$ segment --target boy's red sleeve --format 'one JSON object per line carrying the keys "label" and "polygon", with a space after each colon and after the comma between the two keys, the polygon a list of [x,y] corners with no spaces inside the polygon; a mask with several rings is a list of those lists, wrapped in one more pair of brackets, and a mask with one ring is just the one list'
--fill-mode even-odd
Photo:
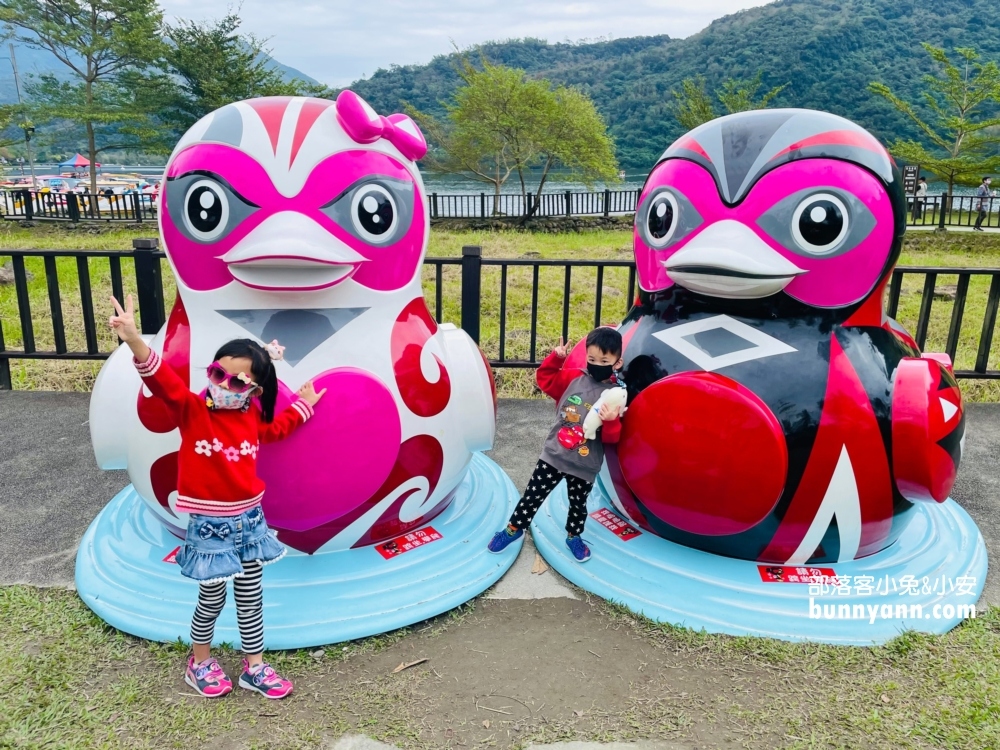
{"label": "boy's red sleeve", "polygon": [[602,443],[611,444],[619,442],[622,424],[620,416],[614,419],[606,421],[602,423],[601,432],[601,437]]}
{"label": "boy's red sleeve", "polygon": [[299,399],[293,403],[279,414],[269,423],[259,422],[258,433],[261,444],[279,441],[287,437],[314,415],[313,407],[303,400]]}
{"label": "boy's red sleeve", "polygon": [[199,396],[191,392],[188,387],[168,364],[164,363],[161,356],[151,349],[148,359],[143,363],[139,363],[133,356],[133,362],[144,384],[154,396],[162,400],[178,423],[182,421],[189,407],[200,402]]}
{"label": "boy's red sleeve", "polygon": [[555,352],[551,352],[542,362],[536,372],[536,381],[540,389],[548,396],[558,401],[565,392],[568,386],[580,373],[575,369],[566,370],[563,368],[566,358],[558,356]]}

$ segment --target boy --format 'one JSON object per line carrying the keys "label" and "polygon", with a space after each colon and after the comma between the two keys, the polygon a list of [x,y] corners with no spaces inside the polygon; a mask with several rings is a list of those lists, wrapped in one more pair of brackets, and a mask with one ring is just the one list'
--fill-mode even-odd
{"label": "boy", "polygon": [[522,536],[543,502],[561,480],[566,479],[569,501],[566,543],[578,562],[585,562],[592,555],[581,537],[587,515],[586,502],[603,461],[603,443],[617,443],[621,430],[620,414],[603,404],[599,413],[602,424],[597,438],[588,441],[583,434],[583,422],[592,405],[606,389],[623,386],[618,374],[622,361],[622,339],[619,332],[610,328],[597,328],[586,337],[587,369],[563,368],[568,352],[563,340],[541,364],[535,376],[539,387],[558,402],[558,421],[550,431],[531,479],[506,528],[496,533],[488,546],[489,552],[498,553]]}

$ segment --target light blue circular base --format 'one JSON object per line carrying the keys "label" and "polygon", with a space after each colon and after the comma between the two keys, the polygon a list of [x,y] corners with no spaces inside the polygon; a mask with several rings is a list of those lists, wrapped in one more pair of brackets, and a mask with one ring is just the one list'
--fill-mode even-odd
{"label": "light blue circular base", "polygon": [[[371,636],[416,623],[461,605],[493,585],[515,561],[521,541],[496,556],[485,549],[493,533],[507,522],[519,495],[501,467],[481,454],[476,454],[451,506],[429,523],[443,538],[386,560],[372,547],[306,555],[290,549],[285,558],[264,568],[265,645],[269,650],[311,647]],[[82,539],[76,562],[76,584],[80,597],[100,618],[122,631],[154,641],[189,641],[190,620],[197,600],[198,584],[182,576],[177,565],[163,561],[180,543],[152,514],[130,485],[112,499],[90,526]],[[240,644],[239,638],[231,593],[216,626],[216,643]]]}
{"label": "light blue circular base", "polygon": [[[593,553],[590,561],[578,564],[565,545],[568,502],[563,482],[543,505],[532,525],[533,541],[547,562],[575,585],[657,621],[714,633],[770,637],[785,640],[868,646],[886,642],[906,630],[940,634],[954,628],[963,618],[958,614],[945,618],[945,608],[976,604],[982,594],[987,571],[987,553],[981,534],[971,517],[952,499],[940,505],[918,503],[908,526],[895,544],[878,554],[850,562],[812,566],[834,569],[837,575],[849,578],[850,594],[840,595],[801,583],[764,583],[756,562],[723,557],[685,547],[643,531],[641,535],[625,541],[589,517],[584,535]],[[588,501],[588,513],[604,507],[618,514],[598,481]],[[871,594],[857,594],[853,585],[854,576],[872,576]],[[902,576],[912,576],[921,583],[917,594],[903,593]],[[961,594],[956,582],[961,577],[973,593]],[[891,615],[883,618],[883,605],[891,606]],[[907,612],[897,612],[897,605],[905,605]],[[863,618],[854,605],[864,606]]]}

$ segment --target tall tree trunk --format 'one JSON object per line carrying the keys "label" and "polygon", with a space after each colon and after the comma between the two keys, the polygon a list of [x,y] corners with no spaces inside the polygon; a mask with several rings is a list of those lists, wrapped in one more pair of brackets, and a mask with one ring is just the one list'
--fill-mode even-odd
{"label": "tall tree trunk", "polygon": [[498,216],[500,212],[500,195],[502,183],[500,176],[500,171],[501,171],[499,158],[497,159],[496,166],[496,178],[494,182],[495,192],[494,190],[492,216]]}
{"label": "tall tree trunk", "polygon": [[518,168],[518,173],[521,190],[522,208],[521,215],[524,216],[527,214],[528,207],[527,194],[523,171],[520,165]]}
{"label": "tall tree trunk", "polygon": [[[96,161],[97,151],[93,120],[88,118],[93,116],[94,93],[93,86],[97,78],[97,68],[92,54],[88,52],[87,61],[86,94],[87,116],[86,128],[88,141],[88,152],[91,194],[96,196],[97,192],[96,183]],[[98,16],[98,4],[90,2],[90,25],[91,39],[97,39],[100,34]]]}
{"label": "tall tree trunk", "polygon": [[92,195],[97,195],[96,180],[97,173],[96,170],[96,141],[94,129],[92,122],[87,122],[86,126],[88,142],[88,157],[90,161],[89,169],[90,181],[90,191]]}
{"label": "tall tree trunk", "polygon": [[[86,123],[86,130],[87,134],[90,183],[90,191],[92,195],[97,195],[96,180],[96,158],[97,154],[96,139],[93,121],[89,120]],[[93,111],[93,82],[89,77],[86,83],[86,100],[89,113]],[[88,72],[90,67],[88,64]]]}
{"label": "tall tree trunk", "polygon": [[550,155],[547,157],[545,166],[539,182],[535,197],[534,205],[533,205],[531,213],[533,215],[540,205],[540,197],[549,172],[554,162],[554,157]]}
{"label": "tall tree trunk", "polygon": [[532,198],[531,205],[525,213],[522,219],[521,224],[523,225],[536,213],[540,206],[540,201],[541,193],[551,167],[554,162],[554,158],[550,155],[546,157],[546,162],[536,191]]}

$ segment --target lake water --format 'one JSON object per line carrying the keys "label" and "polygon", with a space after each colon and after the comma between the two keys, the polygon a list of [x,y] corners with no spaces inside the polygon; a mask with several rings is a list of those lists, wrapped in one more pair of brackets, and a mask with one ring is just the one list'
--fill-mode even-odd
{"label": "lake water", "polygon": [[[474,180],[464,176],[435,174],[421,171],[427,192],[436,192],[440,194],[492,194],[494,188],[491,184]],[[641,188],[648,173],[641,171],[627,171],[621,182],[613,184],[596,183],[590,188],[598,193],[607,188],[614,190],[636,190]],[[159,177],[164,169],[160,167],[117,165],[103,165],[100,171],[105,174],[126,173],[138,174],[149,177]],[[574,192],[583,192],[589,190],[586,185],[576,180],[563,179],[557,174],[548,180],[542,192],[559,192],[568,190]],[[948,185],[943,182],[931,182],[928,186],[928,195],[937,196],[946,191]],[[503,186],[502,192],[506,194],[520,193],[520,186],[516,176]],[[57,166],[53,164],[36,164],[36,174],[58,174]],[[955,195],[974,195],[977,188],[956,186],[954,191]],[[5,169],[7,174],[19,174],[19,170],[8,165]],[[532,193],[537,184],[537,176],[528,187]]]}

